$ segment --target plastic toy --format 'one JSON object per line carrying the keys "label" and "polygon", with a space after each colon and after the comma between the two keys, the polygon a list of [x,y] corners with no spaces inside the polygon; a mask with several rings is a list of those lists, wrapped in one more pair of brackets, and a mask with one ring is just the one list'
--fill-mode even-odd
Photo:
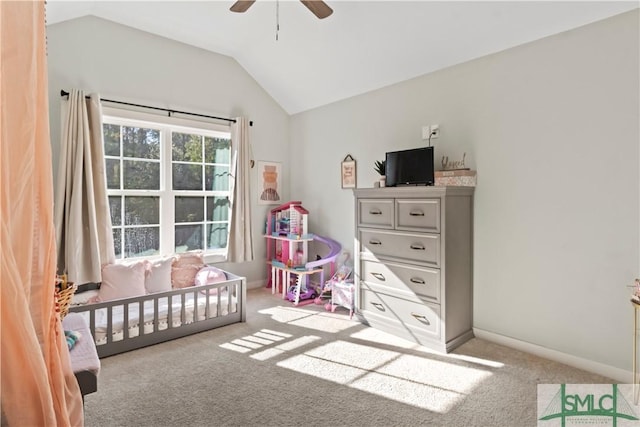
{"label": "plastic toy", "polygon": [[[308,288],[299,290],[301,291],[297,299],[300,301],[312,299],[316,298],[317,292],[312,287],[308,287]],[[297,285],[290,286],[286,296],[289,301],[294,302],[296,301],[296,293]]]}

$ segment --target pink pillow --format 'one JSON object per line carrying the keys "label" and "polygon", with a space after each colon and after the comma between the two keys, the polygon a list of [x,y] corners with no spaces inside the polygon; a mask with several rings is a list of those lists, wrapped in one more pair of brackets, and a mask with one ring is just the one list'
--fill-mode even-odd
{"label": "pink pillow", "polygon": [[[195,285],[198,286],[208,285],[222,282],[227,280],[225,272],[216,267],[210,266],[205,266],[199,270],[195,278]],[[209,294],[212,295],[216,295],[218,288],[213,288],[208,290]],[[202,290],[201,293],[206,294],[207,290]]]}
{"label": "pink pillow", "polygon": [[109,264],[102,267],[102,281],[97,298],[97,300],[101,302],[145,295],[145,277],[147,261],[141,261],[130,264]]}
{"label": "pink pillow", "polygon": [[147,261],[147,272],[145,282],[146,291],[148,294],[169,291],[172,289],[171,276],[172,264],[175,258],[171,257]]}
{"label": "pink pillow", "polygon": [[183,288],[195,285],[194,284],[196,275],[201,268],[205,266],[202,253],[200,252],[192,252],[188,253],[185,253],[178,255],[172,265],[171,277],[172,288]]}

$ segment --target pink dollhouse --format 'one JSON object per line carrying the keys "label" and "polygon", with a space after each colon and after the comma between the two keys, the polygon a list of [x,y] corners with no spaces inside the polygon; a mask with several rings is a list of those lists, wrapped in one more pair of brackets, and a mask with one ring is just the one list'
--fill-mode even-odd
{"label": "pink dollhouse", "polygon": [[[267,219],[265,238],[267,242],[267,274],[268,280],[267,287],[272,287],[272,293],[276,293],[278,288],[282,287],[283,298],[285,297],[292,280],[295,280],[295,293],[294,304],[298,305],[300,298],[300,292],[308,291],[309,275],[319,274],[321,278],[321,284],[324,280],[324,270],[323,265],[330,264],[332,275],[335,268],[335,260],[341,250],[341,245],[331,239],[309,233],[308,226],[308,210],[303,207],[300,201],[290,201],[271,210]],[[309,261],[309,243],[315,240],[325,244],[331,249],[329,255],[320,259]]]}
{"label": "pink dollhouse", "polygon": [[304,267],[308,260],[308,242],[314,238],[308,231],[308,216],[309,212],[302,206],[300,201],[290,201],[271,210],[267,222],[267,238],[273,239],[273,243],[268,242],[267,249],[267,259],[291,268],[297,268]]}

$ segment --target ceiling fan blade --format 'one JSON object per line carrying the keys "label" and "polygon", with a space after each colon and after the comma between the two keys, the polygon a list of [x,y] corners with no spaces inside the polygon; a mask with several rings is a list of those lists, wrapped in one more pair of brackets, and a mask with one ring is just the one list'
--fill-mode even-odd
{"label": "ceiling fan blade", "polygon": [[241,13],[246,11],[255,1],[256,0],[238,0],[231,6],[230,10],[233,12]]}
{"label": "ceiling fan blade", "polygon": [[320,19],[323,19],[331,15],[333,11],[324,1],[318,0],[300,0],[314,15]]}

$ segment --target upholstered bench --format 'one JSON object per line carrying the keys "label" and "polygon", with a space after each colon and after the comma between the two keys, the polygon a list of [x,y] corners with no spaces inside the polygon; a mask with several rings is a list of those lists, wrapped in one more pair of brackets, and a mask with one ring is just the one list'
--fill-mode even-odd
{"label": "upholstered bench", "polygon": [[84,401],[84,396],[97,391],[97,378],[101,367],[94,341],[87,323],[81,314],[70,312],[62,319],[63,330],[79,332],[81,336],[70,351],[70,356],[72,368]]}

